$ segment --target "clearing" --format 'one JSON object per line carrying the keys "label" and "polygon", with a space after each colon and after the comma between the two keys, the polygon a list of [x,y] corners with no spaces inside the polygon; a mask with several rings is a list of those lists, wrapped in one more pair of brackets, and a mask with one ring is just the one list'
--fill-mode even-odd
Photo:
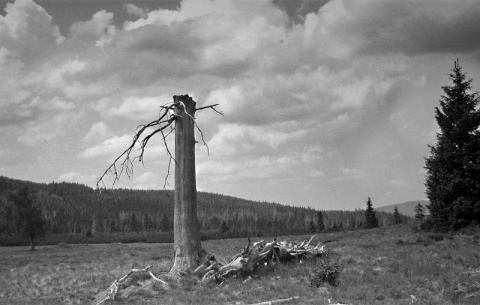
{"label": "clearing", "polygon": [[[283,304],[327,304],[332,303],[355,304],[480,304],[480,233],[459,234],[415,233],[408,224],[368,230],[319,234],[313,242],[323,241],[334,252],[339,254],[343,269],[340,275],[340,286],[334,287],[327,284],[319,288],[311,287],[309,277],[315,265],[311,262],[294,265],[276,265],[274,269],[260,271],[248,280],[232,278],[219,285],[192,285],[179,289],[166,290],[159,285],[152,287],[151,293],[133,295],[126,300],[109,301],[103,304],[246,304],[298,296],[298,300]],[[0,304],[91,304],[96,294],[133,269],[154,265],[153,272],[168,271],[172,264],[173,252],[172,244],[150,244],[134,243],[128,244],[76,245],[64,244],[53,246],[39,246],[38,251],[30,252],[27,247],[4,247],[0,249]],[[219,261],[226,262],[246,245],[247,239],[229,239],[202,242],[203,248],[216,256]],[[311,235],[279,238],[279,240],[300,240]]]}

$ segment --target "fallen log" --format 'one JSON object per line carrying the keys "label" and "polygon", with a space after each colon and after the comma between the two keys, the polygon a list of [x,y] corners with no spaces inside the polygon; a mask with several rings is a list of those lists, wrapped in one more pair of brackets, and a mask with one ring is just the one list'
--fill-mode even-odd
{"label": "fallen log", "polygon": [[116,280],[106,289],[98,293],[95,298],[94,305],[100,305],[110,299],[114,300],[116,296],[127,297],[130,293],[136,289],[131,280],[132,274],[146,272],[151,278],[148,283],[146,281],[141,285],[148,286],[155,282],[159,283],[166,288],[170,288],[169,283],[159,278],[160,277],[178,281],[193,281],[193,278],[197,278],[196,282],[206,283],[210,282],[219,283],[223,282],[227,278],[233,276],[237,277],[252,274],[260,267],[266,267],[274,265],[278,262],[298,262],[303,260],[320,256],[325,253],[325,247],[320,242],[315,246],[311,246],[312,241],[316,235],[314,235],[308,240],[306,239],[299,244],[283,241],[278,243],[275,238],[272,242],[267,243],[263,240],[253,243],[249,237],[248,242],[245,248],[231,259],[227,264],[219,263],[213,255],[207,255],[205,262],[198,267],[193,272],[181,276],[177,275],[172,275],[167,272],[156,276],[150,269],[154,266],[150,266],[140,269],[133,269],[120,279]]}
{"label": "fallen log", "polygon": [[[212,282],[210,281],[220,282],[224,279],[230,276],[244,276],[255,272],[258,267],[264,265],[264,266],[273,265],[279,261],[281,262],[296,261],[320,256],[324,254],[324,248],[320,243],[315,246],[310,245],[316,235],[314,235],[308,240],[306,239],[299,244],[283,242],[278,243],[275,239],[271,242],[267,243],[263,240],[256,242],[250,247],[252,241],[248,238],[248,243],[241,253],[237,254],[227,264],[223,265],[215,261],[210,260],[195,270],[194,274],[201,278],[203,282]],[[210,267],[215,265],[215,269]]]}

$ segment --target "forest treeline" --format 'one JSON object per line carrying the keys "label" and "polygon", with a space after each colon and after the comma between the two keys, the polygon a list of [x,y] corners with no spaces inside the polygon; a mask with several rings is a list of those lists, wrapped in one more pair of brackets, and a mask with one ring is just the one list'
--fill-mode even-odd
{"label": "forest treeline", "polygon": [[[47,235],[69,236],[69,241],[74,241],[71,236],[87,236],[93,238],[97,235],[103,236],[102,242],[109,239],[104,236],[110,235],[112,240],[118,241],[118,236],[129,236],[128,241],[136,241],[134,236],[144,236],[140,241],[146,241],[146,236],[158,236],[153,241],[170,242],[173,238],[173,221],[174,192],[170,190],[145,190],[117,189],[111,194],[100,194],[95,189],[81,184],[64,182],[40,183],[18,180],[0,176],[0,235],[4,241],[17,236],[18,230],[13,219],[14,205],[9,196],[24,187],[35,191],[35,204],[40,207],[46,221]],[[209,239],[256,236],[277,236],[302,234],[322,231],[353,230],[365,227],[365,210],[345,211],[338,210],[328,211],[320,211],[311,208],[288,206],[275,203],[254,201],[218,194],[198,192],[198,217],[202,233],[202,239]],[[392,213],[376,212],[379,226],[385,226],[392,223]],[[324,229],[319,224],[319,214],[323,219]]]}

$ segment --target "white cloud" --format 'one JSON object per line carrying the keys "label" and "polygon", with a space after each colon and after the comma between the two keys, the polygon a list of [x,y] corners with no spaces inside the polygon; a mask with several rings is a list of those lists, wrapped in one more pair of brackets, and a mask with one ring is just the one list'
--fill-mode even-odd
{"label": "white cloud", "polygon": [[139,17],[144,18],[148,16],[148,10],[146,9],[141,8],[133,4],[129,3],[125,4],[124,5],[124,6],[129,14],[134,15]]}
{"label": "white cloud", "polygon": [[102,47],[107,45],[113,40],[116,33],[115,25],[114,27],[113,22],[114,14],[103,10],[97,12],[93,15],[91,20],[85,21],[80,21],[73,24],[70,29],[70,32],[73,40],[87,41],[93,40],[96,47]]}
{"label": "white cloud", "polygon": [[87,133],[84,138],[85,141],[89,142],[93,142],[105,140],[105,139],[110,137],[114,135],[113,134],[110,128],[106,123],[102,122],[98,122],[93,124],[92,125]]}
{"label": "white cloud", "polygon": [[72,182],[82,183],[87,185],[92,186],[96,183],[98,177],[94,175],[86,175],[78,172],[72,171],[73,172],[69,172],[61,174],[58,178],[59,181],[63,181]]}
{"label": "white cloud", "polygon": [[122,136],[115,136],[110,138],[103,141],[99,144],[91,147],[83,151],[79,156],[86,158],[90,158],[107,155],[116,154],[120,155],[132,142],[132,135],[124,135]]}
{"label": "white cloud", "polygon": [[401,178],[396,178],[398,179],[392,179],[388,181],[388,185],[389,184],[396,187],[404,186],[406,183],[406,181],[405,180]]}
{"label": "white cloud", "polygon": [[243,157],[241,162],[236,162],[230,159],[224,159],[221,161],[208,160],[205,162],[201,162],[197,167],[198,183],[204,187],[214,185],[219,182],[228,184],[237,183],[244,181],[250,181],[270,179],[276,178],[279,175],[285,175],[285,173],[290,173],[289,176],[284,178],[288,179],[288,177],[292,178],[293,170],[298,162],[298,160],[290,156],[281,156],[279,157],[265,156],[255,159],[244,159]]}
{"label": "white cloud", "polygon": [[209,95],[206,99],[205,103],[213,105],[218,103],[222,108],[225,113],[233,113],[237,107],[241,106],[242,102],[244,102],[244,97],[241,89],[239,85],[235,85],[226,89],[222,89],[212,90]]}
{"label": "white cloud", "polygon": [[[37,55],[42,54],[44,50],[48,45],[61,43],[64,39],[61,35],[57,26],[52,25],[52,17],[40,6],[36,4],[31,0],[18,0],[12,3],[7,3],[5,10],[6,14],[0,17],[0,40],[7,44],[11,44],[16,47],[27,44],[35,45],[37,47],[36,51]],[[31,50],[24,50],[24,54],[33,54]]]}
{"label": "white cloud", "polygon": [[107,108],[100,106],[102,111],[106,111],[107,115],[112,116],[116,116],[128,118],[134,120],[152,120],[157,119],[161,109],[160,107],[172,101],[172,95],[161,95],[163,96],[148,97],[129,97],[125,98],[123,102],[117,107],[113,106],[107,106]]}
{"label": "white cloud", "polygon": [[62,64],[57,68],[54,68],[48,71],[48,76],[38,76],[43,78],[42,79],[46,79],[47,84],[52,87],[57,87],[61,88],[67,85],[65,78],[75,75],[77,73],[85,70],[87,66],[86,62],[75,58],[77,59],[69,60]]}
{"label": "white cloud", "polygon": [[365,174],[361,169],[357,168],[343,168],[341,171],[341,176],[334,177],[332,181],[337,182],[351,180],[359,180],[365,178]]}
{"label": "white cloud", "polygon": [[28,146],[41,145],[49,145],[49,141],[56,139],[67,134],[81,118],[81,114],[69,112],[61,112],[59,113],[55,113],[48,117],[42,117],[42,119],[29,123],[28,127],[23,132],[18,138],[18,141]]}
{"label": "white cloud", "polygon": [[[205,188],[211,185],[218,189],[239,182],[236,187],[246,189],[245,184],[253,179],[266,189],[275,181],[286,181],[282,186],[313,177],[325,177],[321,186],[309,188],[309,193],[321,188],[330,202],[354,200],[355,195],[377,184],[398,193],[398,187],[387,182],[404,179],[405,190],[413,190],[415,182],[407,176],[421,166],[428,143],[433,144],[436,132],[433,112],[453,60],[458,57],[468,63],[466,70],[474,78],[480,77],[477,55],[479,48],[478,4],[469,0],[456,5],[444,0],[432,5],[422,0],[407,4],[391,0],[367,0],[360,2],[332,0],[306,16],[304,23],[289,24],[288,17],[269,0],[236,1],[184,0],[175,12],[161,9],[148,12],[134,5],[117,5],[131,14],[123,27],[114,27],[125,15],[102,10],[83,20],[75,20],[67,37],[62,37],[49,14],[31,0],[20,0],[8,5],[5,16],[0,16],[0,136],[22,147],[23,151],[12,149],[12,153],[27,159],[23,143],[45,153],[55,143],[61,143],[76,151],[73,156],[88,158],[118,155],[131,143],[134,126],[155,119],[162,104],[170,102],[174,94],[191,94],[200,105],[219,104],[218,109],[225,112],[225,118],[207,110],[198,113],[198,121],[207,138],[211,153],[208,160],[198,148],[199,174],[205,182],[198,182]],[[163,143],[157,138],[147,152],[152,160],[164,152]],[[157,177],[146,173],[135,185],[149,187]],[[333,181],[348,181],[349,192]],[[98,171],[98,166],[91,165],[84,175]],[[393,158],[396,151],[402,158]]]}
{"label": "white cloud", "polygon": [[34,107],[38,107],[45,110],[70,110],[75,108],[76,107],[74,103],[73,102],[69,102],[63,99],[56,96],[49,100],[45,101],[41,99],[41,98],[37,96],[37,97],[33,98],[29,106]]}
{"label": "white cloud", "polygon": [[310,174],[311,177],[324,177],[325,175],[325,173],[319,170],[315,169],[311,171]]}
{"label": "white cloud", "polygon": [[349,108],[358,108],[362,107],[367,100],[368,95],[372,89],[371,79],[365,78],[358,81],[345,84],[341,84],[335,88],[334,87],[334,92],[340,97],[339,101],[338,101],[331,106],[335,110]]}
{"label": "white cloud", "polygon": [[233,124],[225,124],[220,126],[219,125],[219,130],[208,143],[211,151],[216,154],[215,152],[221,152],[222,156],[229,155],[235,155],[249,153],[255,150],[258,151],[262,149],[275,150],[279,148],[279,146],[291,140],[293,141],[301,137],[306,132],[302,130],[291,130],[287,128],[291,125],[274,124],[267,126],[253,126]]}
{"label": "white cloud", "polygon": [[159,189],[163,187],[164,178],[161,178],[160,175],[152,172],[146,172],[141,175],[137,177],[133,177],[131,183],[135,189]]}

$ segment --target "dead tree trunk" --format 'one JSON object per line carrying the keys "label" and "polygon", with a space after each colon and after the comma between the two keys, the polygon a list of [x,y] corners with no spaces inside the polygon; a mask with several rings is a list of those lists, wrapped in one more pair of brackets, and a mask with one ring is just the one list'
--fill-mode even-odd
{"label": "dead tree trunk", "polygon": [[169,273],[179,274],[187,271],[191,271],[199,265],[202,248],[200,241],[199,223],[197,217],[197,197],[196,182],[195,159],[195,139],[194,132],[195,126],[194,117],[196,108],[196,104],[191,97],[186,95],[182,96],[174,96],[175,114],[175,160],[176,164],[175,169],[175,192],[174,215],[174,254],[175,252],[174,265]]}

